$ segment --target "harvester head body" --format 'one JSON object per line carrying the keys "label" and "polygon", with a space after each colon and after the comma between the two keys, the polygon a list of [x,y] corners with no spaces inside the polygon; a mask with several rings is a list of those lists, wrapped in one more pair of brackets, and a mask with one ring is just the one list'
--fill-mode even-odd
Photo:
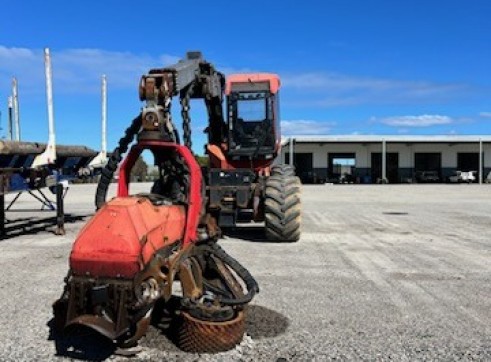
{"label": "harvester head body", "polygon": [[91,276],[99,278],[120,278],[133,279],[154,256],[155,252],[182,240],[186,219],[184,206],[170,205],[156,207],[147,197],[134,197],[116,198],[110,201],[102,208],[98,212],[83,229],[73,246],[70,257],[70,265],[73,276]]}
{"label": "harvester head body", "polygon": [[[104,204],[82,230],[74,243],[70,257],[70,267],[62,297],[53,305],[56,324],[60,329],[66,330],[78,325],[89,327],[113,341],[120,347],[133,347],[144,334],[150,323],[152,312],[160,300],[166,304],[171,299],[174,281],[180,281],[182,294],[180,307],[182,311],[177,343],[184,350],[194,351],[198,349],[209,352],[230,349],[241,340],[244,332],[243,306],[249,302],[258,290],[257,283],[241,265],[222,250],[209,235],[206,228],[202,205],[203,188],[201,171],[189,148],[174,143],[155,140],[142,140],[132,148],[120,168],[117,197]],[[169,174],[156,193],[129,195],[129,184],[131,168],[143,150],[151,150],[156,160]],[[215,339],[210,341],[209,330],[217,330]]]}

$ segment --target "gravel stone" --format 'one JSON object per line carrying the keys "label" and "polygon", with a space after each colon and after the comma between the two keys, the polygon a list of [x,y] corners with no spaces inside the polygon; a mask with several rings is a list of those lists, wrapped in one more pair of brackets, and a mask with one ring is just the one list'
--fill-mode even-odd
{"label": "gravel stone", "polygon": [[[48,212],[7,212],[9,234],[14,236],[0,241],[0,326],[0,361],[60,361],[73,359],[123,361],[387,361],[491,361],[491,197],[491,185],[308,185],[303,187],[303,235],[298,243],[271,243],[261,240],[261,228],[251,226],[232,232],[219,243],[249,269],[259,282],[261,290],[248,309],[245,338],[234,350],[218,354],[190,354],[182,352],[156,327],[151,327],[141,342],[142,352],[131,358],[112,355],[113,345],[96,334],[85,331],[83,337],[62,340],[52,332],[52,303],[61,295],[72,241],[93,211],[95,185],[73,185],[68,193],[65,208],[69,214],[65,236],[55,236],[50,225],[46,231],[42,226],[54,215]],[[23,194],[15,207],[39,209],[39,205]],[[138,184],[133,187],[133,192],[149,191],[150,184]]]}

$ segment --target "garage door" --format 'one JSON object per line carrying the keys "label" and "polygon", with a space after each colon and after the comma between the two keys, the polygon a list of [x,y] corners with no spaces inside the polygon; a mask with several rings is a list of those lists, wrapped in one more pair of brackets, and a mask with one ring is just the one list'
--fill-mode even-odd
{"label": "garage door", "polygon": [[[309,173],[313,173],[313,153],[294,153],[294,157],[293,161],[295,168],[297,176],[301,177],[305,176]],[[290,154],[286,152],[285,157],[285,163],[288,164],[290,163]]]}
{"label": "garage door", "polygon": [[415,167],[415,171],[436,171],[441,177],[441,153],[414,153],[415,161],[414,163]]}
{"label": "garage door", "polygon": [[[390,184],[391,183],[399,183],[399,153],[386,153],[386,176]],[[372,182],[376,182],[376,180],[382,177],[382,153],[371,153],[371,172]]]}
{"label": "garage door", "polygon": [[475,152],[477,153],[458,153],[457,156],[457,168],[458,170],[467,172],[470,171],[478,171],[479,167],[479,153]]}
{"label": "garage door", "polygon": [[353,177],[355,172],[356,162],[356,153],[328,153],[328,175],[329,179],[338,179],[342,175],[349,175]]}

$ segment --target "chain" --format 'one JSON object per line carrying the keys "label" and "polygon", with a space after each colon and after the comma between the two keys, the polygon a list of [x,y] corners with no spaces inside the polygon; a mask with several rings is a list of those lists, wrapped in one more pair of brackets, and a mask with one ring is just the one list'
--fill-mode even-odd
{"label": "chain", "polygon": [[164,106],[164,128],[165,126],[167,132],[171,138],[173,142],[175,142],[179,143],[175,126],[172,119],[171,107],[172,103],[171,102],[171,98],[167,98],[165,101]]}
{"label": "chain", "polygon": [[119,141],[118,147],[115,148],[105,167],[102,171],[97,187],[95,200],[96,208],[99,209],[105,203],[108,189],[119,163],[122,159],[122,157],[128,149],[128,147],[134,139],[138,132],[141,126],[141,114],[132,121],[131,126],[126,129],[125,134]]}
{"label": "chain", "polygon": [[185,146],[189,148],[192,153],[192,147],[191,132],[192,134],[191,125],[191,120],[189,112],[190,108],[189,101],[190,98],[188,93],[183,94],[185,95],[181,95],[180,103],[181,105],[181,114],[183,122],[183,138]]}

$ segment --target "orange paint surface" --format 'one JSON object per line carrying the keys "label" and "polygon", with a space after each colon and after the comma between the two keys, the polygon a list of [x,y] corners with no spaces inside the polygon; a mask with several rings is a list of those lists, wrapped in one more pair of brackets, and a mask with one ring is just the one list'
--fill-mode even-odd
{"label": "orange paint surface", "polygon": [[115,198],[104,205],[81,231],[73,246],[70,258],[70,264],[72,271],[75,275],[88,275],[100,277],[117,277],[132,278],[153,256],[156,251],[183,238],[186,221],[186,213],[183,206],[155,206],[148,200],[142,197],[133,197]]}
{"label": "orange paint surface", "polygon": [[280,80],[278,75],[270,73],[255,73],[249,74],[234,74],[227,76],[226,81],[226,85],[225,94],[228,95],[231,93],[232,83],[252,83],[269,82],[270,88],[271,93],[276,94],[280,87]]}

